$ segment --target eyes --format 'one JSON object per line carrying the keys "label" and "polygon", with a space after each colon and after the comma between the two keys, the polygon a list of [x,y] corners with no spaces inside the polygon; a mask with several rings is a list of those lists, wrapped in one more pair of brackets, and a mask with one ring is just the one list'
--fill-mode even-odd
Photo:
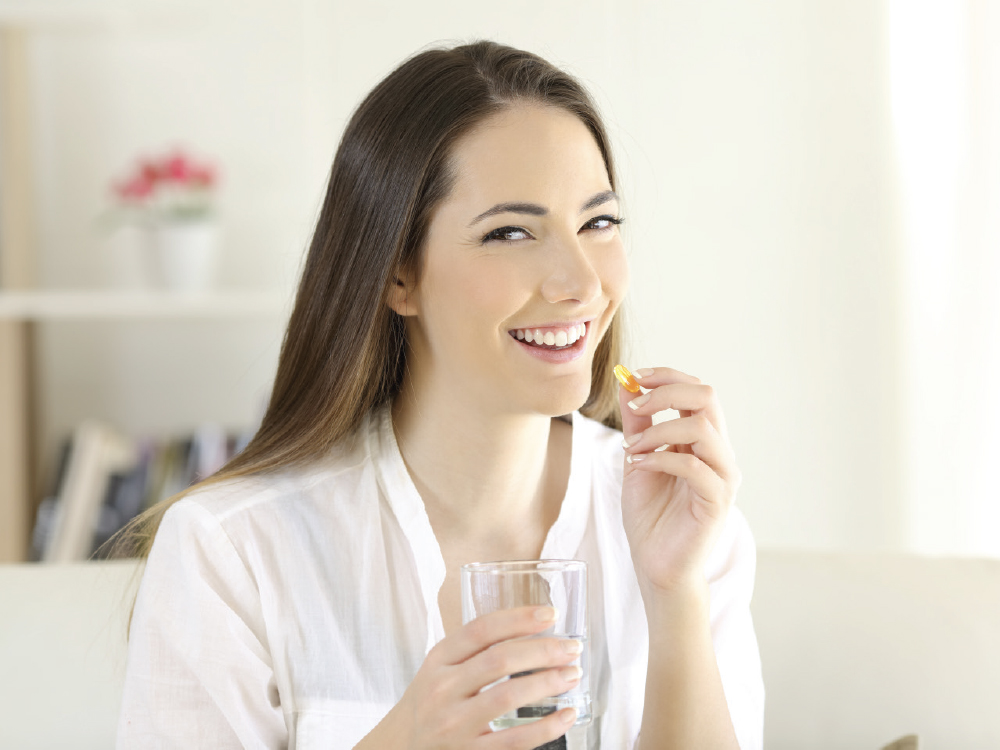
{"label": "eyes", "polygon": [[[531,238],[530,234],[525,229],[515,226],[504,226],[491,231],[482,238],[482,244],[493,242],[513,242]],[[622,224],[625,219],[609,215],[603,215],[591,219],[581,227],[581,231],[587,230],[601,232],[610,231],[615,226]]]}

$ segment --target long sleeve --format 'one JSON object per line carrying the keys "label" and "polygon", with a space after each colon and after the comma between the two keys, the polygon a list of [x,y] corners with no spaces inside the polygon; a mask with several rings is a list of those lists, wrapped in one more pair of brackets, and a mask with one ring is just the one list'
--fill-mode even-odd
{"label": "long sleeve", "polygon": [[258,588],[250,571],[215,516],[190,498],[173,505],[163,518],[145,568],[132,619],[117,748],[283,748],[289,744],[266,637]]}
{"label": "long sleeve", "polygon": [[741,511],[734,507],[730,513],[730,518],[707,568],[711,599],[711,627],[713,644],[728,706],[741,750],[759,750],[763,744],[764,689],[758,645],[751,617],[750,607],[756,568],[756,549],[751,531]]}

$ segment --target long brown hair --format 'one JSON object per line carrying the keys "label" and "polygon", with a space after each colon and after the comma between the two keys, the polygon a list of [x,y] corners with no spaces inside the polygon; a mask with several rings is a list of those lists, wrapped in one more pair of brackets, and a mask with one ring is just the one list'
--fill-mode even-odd
{"label": "long brown hair", "polygon": [[[454,179],[448,161],[456,139],[493,114],[522,101],[559,107],[579,117],[592,133],[603,156],[611,186],[615,190],[615,173],[607,135],[592,99],[575,79],[533,54],[485,40],[452,48],[425,51],[410,58],[381,81],[358,107],[347,126],[333,162],[327,192],[305,263],[281,350],[270,400],[258,431],[245,449],[201,485],[308,463],[355,433],[366,413],[393,399],[400,387],[407,362],[403,320],[386,303],[388,292],[401,269],[419,269],[419,253],[433,209],[448,195]],[[617,429],[621,426],[612,368],[621,355],[621,322],[617,314],[594,354],[591,393],[581,412]],[[147,558],[164,512],[193,488],[150,507],[114,537],[114,554]]]}

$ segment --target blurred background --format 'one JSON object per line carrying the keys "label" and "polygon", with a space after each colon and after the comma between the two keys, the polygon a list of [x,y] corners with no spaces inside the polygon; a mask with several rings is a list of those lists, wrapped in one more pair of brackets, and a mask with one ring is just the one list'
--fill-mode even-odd
{"label": "blurred background", "polygon": [[[578,76],[596,96],[610,128],[620,170],[632,277],[630,366],[667,365],[694,374],[718,388],[745,480],[738,499],[761,547],[1000,556],[1000,493],[995,478],[1000,442],[1000,8],[987,0],[865,0],[645,1],[361,3],[335,0],[109,0],[105,2],[1,2],[5,33],[8,100],[22,101],[22,122],[2,121],[2,129],[26,150],[2,152],[8,169],[27,159],[20,183],[29,206],[22,244],[0,241],[0,320],[29,332],[18,367],[3,371],[9,400],[0,418],[8,477],[27,464],[28,502],[4,498],[8,540],[34,524],[41,496],[58,492],[59,448],[80,424],[96,418],[125,436],[175,440],[211,426],[233,436],[251,429],[267,395],[299,266],[311,235],[340,133],[357,102],[391,69],[418,49],[485,37],[534,51]],[[140,275],[123,278],[123,228],[109,230],[101,220],[118,199],[110,189],[142,160],[181,151],[212,163],[219,258],[215,280],[172,313],[170,294]],[[6,560],[29,555],[12,540]]]}

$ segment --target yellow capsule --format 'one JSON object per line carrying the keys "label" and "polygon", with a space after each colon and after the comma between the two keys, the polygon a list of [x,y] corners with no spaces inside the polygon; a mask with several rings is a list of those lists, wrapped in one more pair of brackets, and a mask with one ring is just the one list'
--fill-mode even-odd
{"label": "yellow capsule", "polygon": [[619,381],[629,392],[636,393],[640,392],[640,386],[635,380],[632,374],[624,365],[619,364],[614,367],[614,373]]}

